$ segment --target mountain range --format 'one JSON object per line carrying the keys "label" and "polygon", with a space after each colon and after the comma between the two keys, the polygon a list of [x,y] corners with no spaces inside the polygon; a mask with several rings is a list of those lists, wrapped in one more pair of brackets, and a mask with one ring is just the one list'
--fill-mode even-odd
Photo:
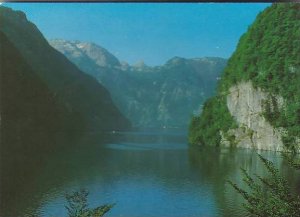
{"label": "mountain range", "polygon": [[97,44],[77,41],[71,41],[60,39],[48,41],[52,46],[62,53],[79,68],[86,73],[97,79],[102,85],[108,89],[111,94],[113,100],[122,113],[130,120],[135,127],[150,128],[148,127],[159,128],[163,127],[172,128],[186,128],[192,115],[201,111],[202,104],[208,97],[213,95],[216,84],[219,77],[226,64],[226,60],[221,58],[211,57],[187,59],[179,57],[175,57],[167,61],[164,65],[152,67],[148,66],[142,61],[132,65],[120,61],[111,53]]}
{"label": "mountain range", "polygon": [[[0,9],[0,18],[1,22],[0,29],[4,36],[2,38],[6,37],[15,48],[22,58],[22,61],[26,63],[32,74],[40,80],[50,93],[58,104],[68,113],[76,119],[82,120],[76,123],[68,124],[73,130],[78,130],[101,131],[123,129],[130,127],[130,123],[120,112],[113,102],[108,91],[98,82],[93,77],[88,75],[80,70],[63,55],[52,47],[47,41],[39,30],[34,24],[27,20],[26,15],[20,11],[13,11],[12,9],[2,6]],[[13,85],[2,91],[2,98],[15,87]],[[8,50],[1,50],[1,56],[6,57]],[[39,100],[30,99],[34,103],[39,104]],[[26,69],[22,74],[26,75]],[[14,64],[12,58],[10,63]],[[52,108],[49,104],[49,111]],[[46,112],[44,115],[47,116]]]}

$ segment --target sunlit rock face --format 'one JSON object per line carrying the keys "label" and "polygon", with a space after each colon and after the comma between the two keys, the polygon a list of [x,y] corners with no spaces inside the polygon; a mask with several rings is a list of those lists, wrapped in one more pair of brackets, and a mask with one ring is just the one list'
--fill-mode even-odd
{"label": "sunlit rock face", "polygon": [[[282,129],[276,129],[267,121],[263,115],[264,109],[264,103],[268,100],[270,100],[270,94],[258,88],[254,88],[251,82],[247,82],[242,82],[230,88],[227,97],[227,106],[230,113],[238,124],[238,128],[232,129],[225,133],[221,132],[222,140],[222,144],[226,146],[232,145],[231,143],[238,147],[249,148],[253,148],[263,150],[284,151],[284,146],[280,135],[285,131]],[[277,104],[281,109],[284,105],[284,99],[280,96],[275,96]],[[228,137],[233,138],[233,141],[229,141]]]}
{"label": "sunlit rock face", "polygon": [[117,58],[105,49],[93,43],[84,42],[76,41],[69,41],[61,39],[50,40],[50,44],[58,50],[62,52],[65,56],[69,57],[73,57],[73,59],[79,61],[78,63],[82,62],[83,60],[87,61],[91,61],[95,64],[101,67],[110,67],[108,68],[117,67],[121,67],[121,64]]}

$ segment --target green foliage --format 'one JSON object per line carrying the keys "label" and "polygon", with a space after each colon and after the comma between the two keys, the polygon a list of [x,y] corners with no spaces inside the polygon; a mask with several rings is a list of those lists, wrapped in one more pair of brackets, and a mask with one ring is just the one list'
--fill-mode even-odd
{"label": "green foliage", "polygon": [[[255,174],[256,179],[252,178],[249,174],[245,169],[241,169],[243,174],[243,180],[250,190],[250,192],[240,188],[236,184],[229,181],[229,184],[241,194],[247,202],[243,204],[247,211],[254,216],[258,216],[263,217],[267,216],[270,217],[288,217],[292,216],[295,217],[300,216],[300,197],[292,194],[291,193],[289,185],[285,179],[280,175],[279,171],[275,167],[273,163],[260,155],[258,155],[260,159],[263,163],[270,175],[271,176],[266,178]],[[289,161],[295,168],[299,168],[300,165],[293,162],[290,159]],[[261,184],[258,184],[258,180],[259,180]]]}
{"label": "green foliage", "polygon": [[293,156],[295,153],[293,155],[286,153],[282,153],[283,157],[287,160],[288,164],[293,168],[297,170],[300,170],[300,163],[299,158],[297,162]]}
{"label": "green foliage", "polygon": [[[222,96],[227,94],[230,87],[242,81],[251,81],[254,86],[260,88],[274,95],[279,95],[283,97],[285,101],[283,108],[280,109],[272,97],[266,104],[264,115],[269,122],[275,127],[284,127],[288,131],[286,136],[284,136],[283,140],[286,146],[291,149],[298,149],[294,145],[296,136],[299,136],[300,128],[300,87],[299,89],[300,78],[300,4],[294,3],[275,3],[258,15],[254,23],[250,26],[248,30],[240,39],[236,50],[229,60],[218,86],[218,95]],[[200,118],[204,123],[200,124],[206,126],[204,131],[211,131],[215,128],[215,124],[211,124],[211,119],[204,118]],[[202,137],[208,132],[197,132]],[[205,111],[205,109],[211,110],[211,107],[205,107],[203,114],[210,111]],[[224,113],[220,118],[227,118],[228,114]],[[196,132],[197,127],[192,127],[191,132]],[[195,120],[191,126],[195,126]],[[219,105],[221,110],[224,106]],[[221,127],[223,130],[227,127]],[[195,138],[195,135],[190,136]]]}
{"label": "green foliage", "polygon": [[242,80],[246,81],[251,80],[254,86],[259,87],[273,94],[278,94],[284,98],[286,102],[284,108],[279,109],[273,95],[268,103],[264,114],[267,120],[275,127],[283,127],[288,130],[288,134],[284,140],[286,146],[292,148],[296,136],[299,136],[300,128],[300,117],[299,113],[300,107],[300,87],[299,89],[300,75],[300,4],[290,3],[288,4],[274,4],[259,15],[253,25],[249,28],[247,33],[242,36],[235,52],[229,60],[228,65],[225,69],[222,81],[219,87],[219,92],[225,92],[234,84]]}
{"label": "green foliage", "polygon": [[86,190],[82,189],[80,191],[76,191],[70,194],[67,194],[66,197],[68,204],[66,208],[68,211],[68,217],[101,217],[105,215],[114,205],[115,204],[107,204],[94,208],[89,208],[88,205],[87,198],[89,193]]}
{"label": "green foliage", "polygon": [[203,111],[201,116],[195,116],[193,117],[189,127],[189,143],[194,144],[219,145],[221,138],[220,134],[220,130],[223,130],[225,132],[230,129],[236,127],[236,123],[232,118],[229,112],[225,102],[225,98],[217,96],[207,100],[203,107]]}

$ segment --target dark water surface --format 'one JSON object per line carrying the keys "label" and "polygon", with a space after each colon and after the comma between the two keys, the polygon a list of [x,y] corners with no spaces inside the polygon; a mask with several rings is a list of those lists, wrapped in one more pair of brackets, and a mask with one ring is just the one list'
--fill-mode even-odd
{"label": "dark water surface", "polygon": [[[92,207],[106,203],[116,203],[115,207],[106,216],[151,216],[155,217],[198,216],[245,216],[246,214],[241,207],[242,198],[225,182],[229,179],[243,186],[241,179],[240,166],[251,172],[266,175],[265,171],[255,152],[251,150],[236,150],[212,148],[188,148],[185,132],[161,130],[163,131],[114,133],[104,140],[102,135],[90,134],[80,139],[79,145],[53,153],[47,157],[43,156],[40,160],[23,159],[26,164],[19,163],[17,168],[12,164],[7,167],[2,167],[2,174],[5,174],[6,180],[2,175],[2,205],[1,216],[5,217],[14,216],[21,216],[34,213],[44,217],[54,216],[59,217],[66,216],[65,201],[65,193],[85,187],[89,192],[89,202]],[[296,189],[299,182],[299,175],[293,170],[287,167],[280,154],[271,152],[260,152],[275,163]]]}

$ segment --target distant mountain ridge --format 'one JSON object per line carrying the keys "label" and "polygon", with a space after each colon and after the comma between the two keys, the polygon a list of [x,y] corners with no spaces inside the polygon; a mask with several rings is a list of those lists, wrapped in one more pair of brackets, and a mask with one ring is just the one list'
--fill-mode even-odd
{"label": "distant mountain ridge", "polygon": [[50,44],[55,47],[60,48],[59,50],[63,51],[62,53],[67,56],[70,55],[74,56],[74,60],[83,61],[81,60],[88,61],[92,61],[88,63],[90,64],[93,63],[101,67],[118,67],[122,66],[118,59],[105,49],[93,43],[89,43],[77,41],[70,41],[59,39],[55,39],[57,40],[52,40],[51,39]]}
{"label": "distant mountain ridge", "polygon": [[[52,46],[62,53],[71,61],[77,65],[84,72],[94,77],[109,90],[115,103],[125,116],[137,127],[186,127],[192,114],[201,111],[201,105],[207,97],[213,95],[217,80],[226,64],[226,59],[215,57],[211,57],[187,59],[179,57],[174,57],[161,66],[149,67],[142,61],[134,65],[130,65],[120,61],[105,49],[100,46],[93,43],[86,43],[78,41],[70,41],[57,39],[48,41]],[[93,52],[93,56],[89,55]]]}
{"label": "distant mountain ridge", "polygon": [[[49,44],[42,34],[34,24],[27,20],[26,15],[20,11],[14,11],[9,8],[0,6],[0,18],[1,22],[0,29],[17,49],[32,70],[47,87],[59,103],[67,109],[67,111],[78,117],[82,117],[85,130],[92,130],[96,131],[124,129],[129,127],[130,123],[120,112],[111,99],[109,92],[92,77],[81,71],[63,55],[52,47]],[[94,52],[90,52],[88,57],[94,57]],[[82,125],[77,127],[82,130]]]}

